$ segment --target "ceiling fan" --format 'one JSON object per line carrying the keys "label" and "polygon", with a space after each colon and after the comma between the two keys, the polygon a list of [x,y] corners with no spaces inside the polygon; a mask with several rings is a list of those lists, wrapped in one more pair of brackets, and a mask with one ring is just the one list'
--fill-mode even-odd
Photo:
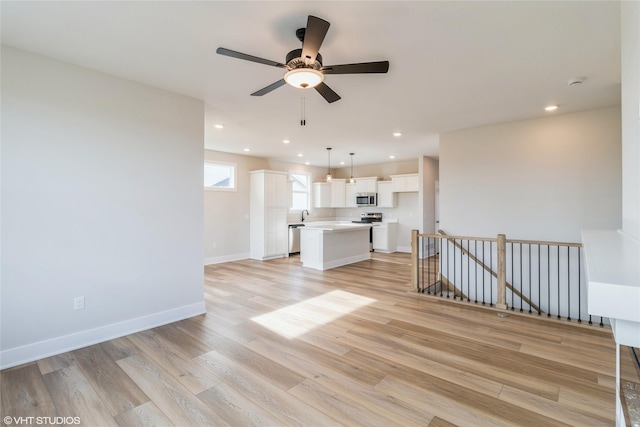
{"label": "ceiling fan", "polygon": [[283,78],[251,94],[251,96],[262,96],[282,86],[286,83],[298,88],[314,88],[330,103],[337,101],[342,98],[324,83],[324,75],[330,74],[388,73],[389,61],[383,61],[323,66],[319,50],[329,28],[330,23],[322,19],[309,15],[306,28],[301,28],[296,31],[297,38],[303,43],[302,48],[290,51],[286,56],[286,63],[281,63],[242,53],[221,47],[217,49],[217,53],[223,55],[285,69],[288,71]]}

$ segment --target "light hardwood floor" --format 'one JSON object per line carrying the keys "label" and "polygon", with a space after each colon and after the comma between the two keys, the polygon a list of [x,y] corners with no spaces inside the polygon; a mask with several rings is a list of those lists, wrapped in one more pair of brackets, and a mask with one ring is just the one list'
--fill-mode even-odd
{"label": "light hardwood floor", "polygon": [[[205,267],[205,292],[208,314],[2,371],[2,417],[77,417],[84,426],[205,426],[209,425],[386,426],[614,426],[615,347],[609,331],[598,327],[582,328],[514,316],[501,318],[491,311],[451,304],[418,295],[410,287],[409,256],[405,254],[375,255],[375,259],[323,272],[301,268],[298,257],[264,262],[246,260]],[[638,375],[626,350],[622,375],[638,383]]]}

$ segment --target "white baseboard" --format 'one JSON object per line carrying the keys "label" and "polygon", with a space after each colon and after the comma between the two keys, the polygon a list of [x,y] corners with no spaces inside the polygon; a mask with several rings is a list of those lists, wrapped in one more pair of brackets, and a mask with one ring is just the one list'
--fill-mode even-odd
{"label": "white baseboard", "polygon": [[8,368],[99,343],[138,332],[174,322],[206,313],[205,303],[203,301],[197,303],[111,324],[58,337],[6,350],[0,352],[0,369]]}
{"label": "white baseboard", "polygon": [[411,246],[406,247],[400,246],[397,247],[397,252],[406,253],[411,253],[412,251],[412,250]]}
{"label": "white baseboard", "polygon": [[235,254],[216,257],[204,258],[204,265],[209,265],[241,260],[250,258],[249,253],[244,253],[242,254]]}

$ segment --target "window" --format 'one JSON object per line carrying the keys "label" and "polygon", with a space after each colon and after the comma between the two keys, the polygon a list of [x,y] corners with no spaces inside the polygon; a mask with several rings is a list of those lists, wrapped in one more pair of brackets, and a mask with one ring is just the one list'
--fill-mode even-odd
{"label": "window", "polygon": [[204,188],[210,190],[217,190],[236,191],[236,164],[231,163],[211,162],[204,162]]}
{"label": "window", "polygon": [[291,203],[291,210],[301,210],[309,209],[310,205],[310,187],[311,175],[304,173],[290,173],[289,177],[292,182]]}

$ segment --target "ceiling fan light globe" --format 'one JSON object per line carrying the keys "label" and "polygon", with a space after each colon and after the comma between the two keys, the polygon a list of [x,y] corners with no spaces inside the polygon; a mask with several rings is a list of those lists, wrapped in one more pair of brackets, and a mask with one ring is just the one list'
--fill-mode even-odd
{"label": "ceiling fan light globe", "polygon": [[307,88],[312,88],[316,86],[321,83],[324,79],[324,75],[317,70],[309,68],[300,68],[289,71],[285,74],[284,79],[288,84],[294,87],[306,89]]}

